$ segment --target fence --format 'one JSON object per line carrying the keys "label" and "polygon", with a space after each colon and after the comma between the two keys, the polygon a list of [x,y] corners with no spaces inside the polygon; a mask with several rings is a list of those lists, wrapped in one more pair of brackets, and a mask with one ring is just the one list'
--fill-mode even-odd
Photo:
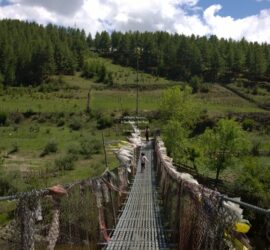
{"label": "fence", "polygon": [[169,237],[171,242],[176,242],[178,250],[213,249],[217,250],[225,249],[229,249],[236,246],[237,244],[251,248],[248,238],[242,233],[236,231],[236,225],[240,225],[242,218],[242,209],[235,203],[226,202],[220,193],[210,189],[206,188],[198,183],[191,175],[184,173],[179,173],[173,165],[172,160],[166,154],[166,149],[162,141],[158,139],[155,144],[157,175],[160,185],[160,190],[164,205],[166,226],[170,231]]}
{"label": "fence", "polygon": [[[16,200],[16,207],[13,220],[7,226],[1,230],[1,236],[8,244],[9,248],[26,250],[38,248],[39,249],[54,249],[56,242],[59,244],[81,244],[85,245],[85,249],[97,249],[101,248],[101,243],[110,239],[109,233],[109,229],[114,228],[117,222],[117,212],[121,207],[127,193],[129,174],[126,167],[121,166],[113,171],[106,170],[100,177],[94,178],[90,178],[72,183],[62,186],[56,186],[40,190],[35,190],[10,196],[0,197],[0,201],[12,200]],[[136,162],[137,154],[135,149],[133,162]]]}

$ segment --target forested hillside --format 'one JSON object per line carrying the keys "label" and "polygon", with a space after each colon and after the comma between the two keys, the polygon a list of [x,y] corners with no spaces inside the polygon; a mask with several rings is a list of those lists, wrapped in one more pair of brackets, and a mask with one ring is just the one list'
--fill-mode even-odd
{"label": "forested hillside", "polygon": [[51,74],[71,74],[82,69],[87,49],[95,50],[104,56],[112,58],[115,63],[136,68],[137,64],[140,70],[159,76],[163,76],[173,80],[189,80],[195,75],[200,77],[207,82],[214,82],[219,81],[228,82],[233,78],[239,76],[254,80],[270,80],[270,45],[266,44],[251,43],[244,40],[238,41],[219,39],[215,36],[205,37],[188,36],[163,32],[131,32],[123,33],[114,31],[110,34],[105,31],[96,34],[94,39],[82,30],[55,26],[50,24],[45,27],[38,24],[13,20],[1,20],[0,25],[0,81],[5,85],[36,85],[47,80]]}
{"label": "forested hillside", "polygon": [[0,81],[5,85],[36,85],[47,80],[50,75],[55,74],[73,74],[74,72],[82,67],[86,48],[87,48],[85,32],[77,29],[59,27],[51,25],[44,27],[35,23],[24,22],[13,20],[2,20],[0,23]]}
{"label": "forested hillside", "polygon": [[250,43],[243,39],[239,42],[231,40],[219,39],[215,36],[205,37],[188,36],[176,34],[170,34],[166,32],[147,32],[143,33],[135,32],[129,32],[125,33],[117,32],[113,32],[110,36],[106,31],[96,34],[93,44],[100,52],[107,53],[113,58],[115,63],[118,63],[124,66],[137,66],[137,55],[138,57],[138,64],[140,69],[157,75],[161,75],[176,80],[188,80],[195,75],[203,77],[204,80],[209,82],[218,81],[228,81],[233,77],[241,75],[247,78],[256,79],[269,79],[270,71],[270,45],[266,44]]}

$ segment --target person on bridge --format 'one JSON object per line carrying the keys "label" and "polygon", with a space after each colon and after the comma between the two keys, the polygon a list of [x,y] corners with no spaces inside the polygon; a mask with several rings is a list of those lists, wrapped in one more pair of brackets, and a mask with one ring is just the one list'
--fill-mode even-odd
{"label": "person on bridge", "polygon": [[145,135],[147,143],[149,140],[150,130],[148,125],[145,130]]}
{"label": "person on bridge", "polygon": [[142,152],[141,155],[141,173],[145,172],[144,171],[146,162],[150,162],[149,161],[145,155],[146,154]]}

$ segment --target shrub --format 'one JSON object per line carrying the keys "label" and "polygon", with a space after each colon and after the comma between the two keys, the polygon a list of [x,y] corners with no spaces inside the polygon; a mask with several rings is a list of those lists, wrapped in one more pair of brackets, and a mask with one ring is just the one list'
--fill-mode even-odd
{"label": "shrub", "polygon": [[192,88],[192,92],[195,93],[197,93],[199,91],[200,87],[202,84],[202,80],[201,78],[197,76],[193,76],[190,81],[190,84]]}
{"label": "shrub", "polygon": [[105,116],[98,118],[97,121],[97,128],[99,129],[103,129],[111,127],[113,125],[113,121],[111,117]]}
{"label": "shrub", "polygon": [[66,121],[62,118],[60,118],[57,122],[57,126],[59,127],[64,126],[65,122]]}
{"label": "shrub", "polygon": [[44,83],[40,85],[39,86],[37,89],[39,92],[45,93],[58,91],[62,88],[64,84],[60,82],[62,80],[59,80],[59,82],[55,81],[54,82]]}
{"label": "shrub", "polygon": [[58,119],[63,118],[65,117],[65,113],[64,112],[60,112],[56,114],[56,118]]}
{"label": "shrub", "polygon": [[72,155],[63,155],[65,156],[61,156],[55,160],[55,165],[58,169],[59,170],[73,170],[74,168],[74,159]]}
{"label": "shrub", "polygon": [[210,86],[206,84],[203,84],[200,89],[200,92],[204,93],[208,93],[210,88]]}
{"label": "shrub", "polygon": [[0,125],[5,125],[7,118],[7,114],[3,112],[0,112]]}
{"label": "shrub", "polygon": [[257,87],[253,88],[253,89],[251,93],[253,95],[257,95],[259,90],[258,91],[258,87]]}
{"label": "shrub", "polygon": [[11,113],[9,118],[13,123],[18,124],[23,120],[23,115],[21,113],[15,112],[13,113]]}
{"label": "shrub", "polygon": [[69,126],[71,129],[76,131],[81,129],[82,125],[81,122],[75,119],[73,119],[71,123],[70,122]]}
{"label": "shrub", "polygon": [[91,158],[92,155],[100,153],[101,149],[101,142],[95,139],[94,140],[90,140],[90,139],[85,138],[81,140],[80,145],[79,153],[84,156],[85,159]]}
{"label": "shrub", "polygon": [[69,145],[67,149],[67,154],[72,155],[75,161],[76,160],[79,158],[77,156],[79,153],[80,146],[76,143],[72,143],[74,144]]}
{"label": "shrub", "polygon": [[264,129],[264,133],[267,135],[270,135],[270,125],[267,125]]}
{"label": "shrub", "polygon": [[31,108],[29,109],[23,114],[25,118],[28,118],[34,115],[35,115],[35,111],[34,113],[33,111]]}
{"label": "shrub", "polygon": [[261,143],[259,142],[255,142],[252,147],[251,152],[252,155],[255,156],[259,156],[260,155]]}
{"label": "shrub", "polygon": [[18,152],[19,148],[17,144],[18,143],[14,143],[13,145],[12,143],[12,146],[10,150],[9,149],[8,154],[12,154]]}
{"label": "shrub", "polygon": [[255,125],[255,124],[254,120],[247,118],[245,118],[242,123],[242,126],[244,130],[248,131],[252,131],[254,129]]}
{"label": "shrub", "polygon": [[8,176],[1,175],[0,178],[0,194],[1,196],[13,194],[17,192],[18,190],[14,187],[15,186],[11,184],[10,178],[8,178]]}
{"label": "shrub", "polygon": [[84,139],[80,142],[80,146],[79,153],[84,156],[85,159],[91,158],[92,154],[91,143],[89,140],[85,139]]}
{"label": "shrub", "polygon": [[114,84],[112,72],[109,72],[106,79],[105,78],[105,83],[109,85],[110,86],[112,86]]}
{"label": "shrub", "polygon": [[128,116],[130,116],[130,112],[128,110],[124,110],[122,115],[123,117]]}
{"label": "shrub", "polygon": [[42,157],[48,155],[48,154],[57,152],[58,148],[57,143],[53,141],[49,141],[45,146],[42,152],[41,151],[40,157]]}
{"label": "shrub", "polygon": [[45,123],[46,122],[46,118],[44,116],[40,116],[38,119],[38,122],[41,123]]}
{"label": "shrub", "polygon": [[96,139],[95,139],[91,141],[91,146],[93,155],[94,154],[99,154],[101,151],[102,145],[100,141]]}

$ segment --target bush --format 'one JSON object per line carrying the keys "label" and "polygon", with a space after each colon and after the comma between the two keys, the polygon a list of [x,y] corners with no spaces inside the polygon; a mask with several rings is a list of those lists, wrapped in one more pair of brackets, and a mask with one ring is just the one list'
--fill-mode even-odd
{"label": "bush", "polygon": [[12,146],[10,150],[9,149],[8,154],[12,154],[18,152],[19,148],[17,144],[18,143],[14,143],[13,145],[12,143]]}
{"label": "bush", "polygon": [[195,93],[197,93],[199,90],[202,84],[202,80],[201,78],[197,76],[193,76],[190,81],[190,84],[192,88],[192,92]]}
{"label": "bush", "polygon": [[0,125],[5,125],[7,118],[7,114],[3,112],[0,112]]}
{"label": "bush", "polygon": [[41,84],[37,89],[39,92],[45,93],[54,92],[58,91],[63,88],[66,87],[63,80],[62,76],[59,76],[59,79],[57,79],[51,82]]}
{"label": "bush", "polygon": [[65,113],[64,112],[60,112],[55,115],[57,119],[64,118],[65,118]]}
{"label": "bush", "polygon": [[57,126],[60,127],[64,126],[65,122],[66,121],[62,118],[60,118],[57,122]]}
{"label": "bush", "polygon": [[206,84],[203,84],[200,89],[200,92],[203,93],[208,93],[210,88],[210,86]]}
{"label": "bush", "polygon": [[254,120],[246,118],[246,119],[243,120],[242,125],[243,129],[247,131],[252,131],[254,129],[255,125],[255,124]]}
{"label": "bush", "polygon": [[113,121],[111,117],[105,116],[98,118],[97,121],[97,128],[99,129],[103,129],[111,127],[113,125]]}
{"label": "bush", "polygon": [[51,153],[56,153],[58,149],[57,143],[53,141],[51,141],[47,143],[44,148],[41,154],[40,153],[40,157],[46,156],[47,155]]}
{"label": "bush", "polygon": [[18,124],[22,121],[24,117],[23,116],[21,113],[15,112],[13,113],[11,113],[9,118],[13,123]]}
{"label": "bush", "polygon": [[85,138],[82,141],[81,139],[79,153],[84,156],[85,159],[91,158],[92,155],[100,153],[101,149],[101,142],[97,140],[96,139],[92,140]]}
{"label": "bush", "polygon": [[259,87],[255,87],[255,89],[254,87],[251,93],[253,95],[257,95],[259,91],[258,88]]}
{"label": "bush", "polygon": [[80,142],[80,146],[79,153],[84,156],[85,159],[87,159],[91,158],[92,154],[91,143],[89,140],[85,139],[84,139]]}
{"label": "bush", "polygon": [[91,141],[91,146],[93,155],[94,154],[99,154],[101,151],[102,145],[100,141],[96,139],[95,139]]}
{"label": "bush", "polygon": [[75,119],[73,119],[69,126],[71,129],[76,131],[80,130],[82,126],[81,122]]}
{"label": "bush", "polygon": [[1,196],[13,194],[17,192],[19,191],[14,187],[15,186],[11,184],[10,178],[8,178],[8,176],[1,175],[0,178],[0,194]]}
{"label": "bush", "polygon": [[58,169],[59,170],[73,170],[74,168],[74,157],[71,155],[63,155],[65,156],[61,156],[55,160],[55,165]]}
{"label": "bush", "polygon": [[259,142],[255,142],[252,147],[251,152],[252,155],[255,156],[259,156],[260,155],[261,143]]}
{"label": "bush", "polygon": [[113,79],[113,75],[112,72],[109,72],[104,82],[104,83],[110,85],[108,86],[112,86],[114,83]]}
{"label": "bush", "polygon": [[38,119],[38,123],[45,123],[46,122],[46,118],[44,116],[40,116]]}
{"label": "bush", "polygon": [[25,118],[28,118],[34,115],[35,115],[35,111],[34,113],[33,111],[31,108],[29,109],[23,114]]}
{"label": "bush", "polygon": [[76,143],[72,143],[74,144],[69,145],[67,149],[67,154],[72,155],[75,161],[76,160],[78,159],[78,156],[77,156],[79,153],[80,146]]}

